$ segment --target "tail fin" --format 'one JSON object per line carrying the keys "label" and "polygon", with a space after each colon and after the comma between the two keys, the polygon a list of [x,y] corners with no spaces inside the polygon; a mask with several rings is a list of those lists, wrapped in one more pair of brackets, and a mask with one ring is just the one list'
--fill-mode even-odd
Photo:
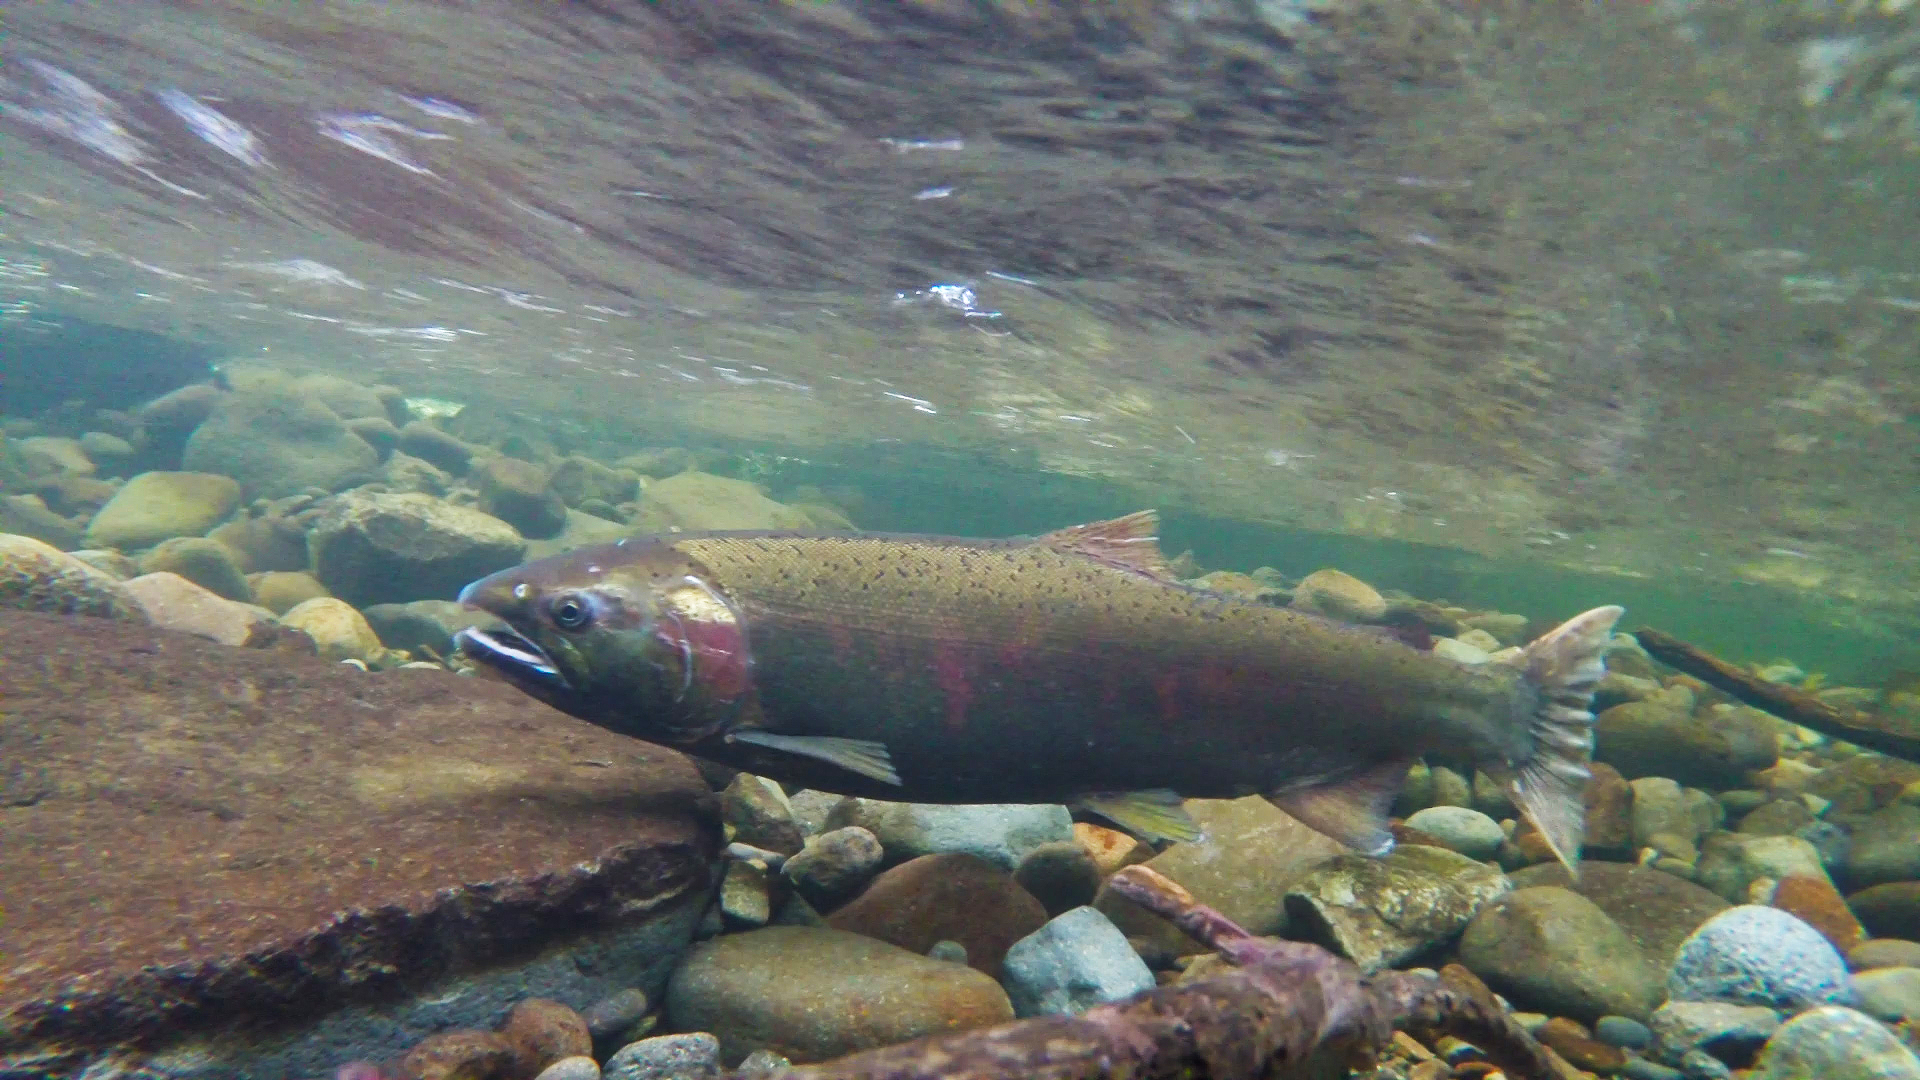
{"label": "tail fin", "polygon": [[1532,752],[1527,759],[1514,765],[1508,783],[1514,801],[1541,834],[1570,875],[1577,877],[1581,842],[1584,836],[1584,796],[1593,745],[1594,716],[1590,709],[1594,690],[1605,673],[1604,654],[1623,607],[1606,605],[1576,616],[1527,646],[1514,660],[1539,697],[1531,718]]}

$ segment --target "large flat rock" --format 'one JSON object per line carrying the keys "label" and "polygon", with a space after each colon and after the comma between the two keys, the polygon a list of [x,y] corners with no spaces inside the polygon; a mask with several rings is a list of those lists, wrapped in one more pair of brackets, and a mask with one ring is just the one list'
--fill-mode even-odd
{"label": "large flat rock", "polygon": [[[186,635],[95,618],[0,611],[0,1074],[33,1061],[55,1076],[109,1054],[187,1053],[207,1076],[322,1067],[337,1053],[379,1054],[444,1023],[490,1023],[531,980],[546,995],[581,997],[640,982],[656,993],[698,918],[720,837],[709,793],[687,758],[562,717],[503,685],[422,669],[373,674],[309,657],[229,648]],[[300,1040],[333,1017],[332,1050]],[[593,959],[554,963],[555,951],[584,948]],[[431,992],[441,1012],[413,1007]]]}

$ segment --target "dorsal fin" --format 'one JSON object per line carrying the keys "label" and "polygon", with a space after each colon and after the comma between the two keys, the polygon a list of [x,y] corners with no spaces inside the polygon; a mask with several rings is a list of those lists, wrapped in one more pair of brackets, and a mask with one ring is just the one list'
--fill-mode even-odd
{"label": "dorsal fin", "polygon": [[1061,551],[1084,555],[1106,563],[1164,580],[1173,580],[1172,571],[1157,542],[1158,512],[1150,509],[1136,512],[1117,518],[1062,528],[1042,535],[1035,541]]}

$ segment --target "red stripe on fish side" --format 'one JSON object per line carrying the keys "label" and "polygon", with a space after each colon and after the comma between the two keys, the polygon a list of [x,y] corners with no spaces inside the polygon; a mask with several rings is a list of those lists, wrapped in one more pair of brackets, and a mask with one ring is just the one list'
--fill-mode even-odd
{"label": "red stripe on fish side", "polygon": [[1178,672],[1166,671],[1155,676],[1153,682],[1162,721],[1169,726],[1174,726],[1179,723],[1182,711],[1180,696],[1180,677]]}
{"label": "red stripe on fish side", "polygon": [[949,731],[958,732],[964,730],[967,724],[967,710],[975,695],[969,675],[966,655],[962,648],[950,642],[943,642],[936,646],[933,664],[936,683],[945,695],[946,711],[945,722]]}

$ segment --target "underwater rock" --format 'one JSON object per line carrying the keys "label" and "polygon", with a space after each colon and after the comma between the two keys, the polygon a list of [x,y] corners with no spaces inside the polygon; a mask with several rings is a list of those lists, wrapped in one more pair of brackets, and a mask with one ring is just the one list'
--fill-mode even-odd
{"label": "underwater rock", "polygon": [[92,476],[98,467],[87,456],[78,439],[56,436],[32,436],[14,441],[13,447],[18,459],[30,475],[42,475],[60,473],[82,476]]}
{"label": "underwater rock", "polygon": [[772,500],[752,483],[690,470],[646,485],[637,512],[629,523],[638,533],[660,533],[674,530],[739,529],[806,529],[811,525],[806,513]]}
{"label": "underwater rock", "polygon": [[1311,572],[1294,587],[1291,606],[1297,609],[1323,615],[1346,622],[1374,622],[1384,617],[1389,609],[1386,599],[1369,584],[1339,570],[1324,568]]}
{"label": "underwater rock", "polygon": [[399,438],[399,430],[384,417],[359,417],[345,420],[347,429],[374,448],[380,461],[386,462],[397,449]]}
{"label": "underwater rock", "polygon": [[1452,806],[1437,806],[1418,811],[1406,820],[1407,825],[1432,837],[1448,849],[1475,860],[1491,860],[1506,837],[1498,822],[1484,813],[1469,808]]}
{"label": "underwater rock", "polygon": [[1840,818],[1872,812],[1894,803],[1908,786],[1920,781],[1920,764],[1878,754],[1856,754],[1828,766],[1806,782],[1805,791],[1831,802],[1828,812],[1829,818]]}
{"label": "underwater rock", "polygon": [[1890,938],[1873,938],[1862,941],[1847,953],[1847,962],[1850,969],[1856,972],[1885,967],[1909,967],[1920,968],[1920,942]]}
{"label": "underwater rock", "polygon": [[1582,855],[1592,860],[1621,859],[1629,857],[1633,849],[1633,820],[1635,801],[1635,790],[1616,769],[1603,763],[1593,763],[1590,768],[1591,774],[1583,795],[1586,829]]}
{"label": "underwater rock", "polygon": [[1629,936],[1591,900],[1567,889],[1551,886],[1521,888],[1484,908],[1467,927],[1458,947],[1459,962],[1520,1006],[1590,1022],[1604,1015],[1614,1014],[1642,1020],[1662,999],[1661,974]]}
{"label": "underwater rock", "polygon": [[1647,1025],[1628,1017],[1613,1015],[1598,1018],[1593,1027],[1594,1037],[1608,1045],[1626,1049],[1643,1049],[1652,1043],[1653,1035]]}
{"label": "underwater rock", "polygon": [[134,418],[152,451],[157,451],[161,457],[176,459],[190,434],[210,416],[215,407],[228,393],[216,384],[202,382],[184,386],[149,401],[134,411]]}
{"label": "underwater rock", "polygon": [[310,561],[305,520],[312,512],[304,496],[272,503],[260,500],[245,513],[214,528],[206,535],[233,550],[243,570],[250,572],[285,572],[310,570]]}
{"label": "underwater rock", "polygon": [[1831,881],[1824,877],[1795,874],[1779,879],[1769,904],[1791,914],[1815,928],[1844,955],[1865,939],[1865,931]]}
{"label": "underwater rock", "polygon": [[1697,872],[1698,882],[1731,902],[1739,903],[1747,899],[1749,887],[1757,880],[1764,878],[1779,880],[1790,876],[1801,875],[1827,880],[1818,852],[1808,841],[1792,836],[1765,836],[1724,832],[1709,835],[1702,846]]}
{"label": "underwater rock", "polygon": [[533,1080],[602,1080],[602,1073],[598,1063],[592,1056],[580,1055],[560,1059],[539,1072]]}
{"label": "underwater rock", "polygon": [[1006,954],[1002,981],[1018,1017],[1080,1013],[1098,1004],[1119,1000],[1155,987],[1155,977],[1114,924],[1093,907],[1081,906],[1062,913],[1011,946]]}
{"label": "underwater rock", "polygon": [[[286,386],[291,392],[323,404],[343,420],[374,419],[391,422],[387,401],[379,391],[354,381],[330,374],[316,373],[293,378]],[[276,377],[266,380],[269,386],[282,380]],[[242,380],[235,389],[249,389]]]}
{"label": "underwater rock", "polygon": [[239,481],[247,497],[274,498],[313,489],[331,492],[373,475],[379,463],[375,449],[350,431],[338,415],[322,403],[293,392],[263,388],[226,395],[188,439],[182,457],[182,466],[191,471],[223,474]]}
{"label": "underwater rock", "polygon": [[499,1033],[470,1029],[461,1029],[436,1033],[417,1043],[403,1055],[394,1070],[399,1080],[513,1080],[518,1074],[514,1048]]}
{"label": "underwater rock", "polygon": [[1055,917],[1071,909],[1091,904],[1103,880],[1099,867],[1078,841],[1057,841],[1041,845],[1028,851],[1014,871],[1014,880],[1039,901],[1050,917]]}
{"label": "underwater rock", "polygon": [[746,773],[738,773],[721,794],[722,822],[733,829],[733,840],[785,855],[791,855],[801,851],[803,833],[794,818],[786,793],[777,782]]}
{"label": "underwater rock", "polygon": [[490,621],[490,617],[467,608],[452,600],[425,599],[399,604],[376,604],[363,609],[362,614],[387,648],[418,653],[425,649],[442,658],[451,656],[454,651],[453,635],[462,629]]}
{"label": "underwater rock", "polygon": [[448,473],[431,463],[408,454],[396,452],[386,458],[379,481],[379,487],[390,493],[412,493],[443,497],[452,490],[454,482]]}
{"label": "underwater rock", "polygon": [[1848,904],[1868,932],[1874,935],[1920,941],[1920,881],[1904,881],[1872,886],[1846,896]]}
{"label": "underwater rock", "polygon": [[884,859],[884,851],[877,837],[863,827],[849,826],[823,832],[807,839],[802,850],[784,863],[782,870],[797,892],[817,910],[831,910],[870,881]]}
{"label": "underwater rock", "polygon": [[1690,844],[1697,844],[1702,835],[1711,827],[1711,822],[1701,820],[1693,811],[1693,805],[1681,785],[1666,776],[1647,776],[1628,781],[1632,791],[1631,836],[1633,847],[1638,849],[1650,846],[1650,837],[1662,834],[1681,838]]}
{"label": "underwater rock", "polygon": [[133,477],[95,514],[87,526],[85,542],[90,546],[129,550],[146,547],[172,537],[201,536],[232,514],[239,504],[241,486],[228,476],[202,472],[146,472]]}
{"label": "underwater rock", "polygon": [[1667,980],[1668,996],[1675,1001],[1713,1001],[1793,1010],[1817,1004],[1850,1002],[1849,975],[1843,958],[1817,930],[1786,912],[1764,906],[1742,905],[1720,913],[1693,933],[1678,950]]}
{"label": "underwater rock", "polygon": [[969,967],[938,961],[875,939],[828,928],[775,926],[744,933],[725,935],[695,947],[671,977],[666,1000],[670,1022],[677,1028],[710,1032],[719,1039],[723,1061],[736,1064],[750,1052],[764,1047],[800,1063],[819,1061],[932,1034],[963,1030],[1011,1020],[1014,1014],[1006,994],[992,979]]}
{"label": "underwater rock", "polygon": [[147,611],[118,578],[39,540],[13,534],[0,534],[0,608],[66,614],[91,615],[138,623],[149,622]]}
{"label": "underwater rock", "polygon": [[1641,865],[1584,861],[1578,882],[1570,884],[1564,868],[1554,864],[1526,868],[1510,875],[1517,889],[1551,885],[1572,889],[1592,901],[1616,923],[1640,949],[1653,966],[1664,972],[1681,943],[1698,927],[1731,905],[1723,898],[1698,885],[1665,872]]}
{"label": "underwater rock", "polygon": [[1048,920],[1044,908],[1002,869],[969,853],[949,853],[918,857],[882,873],[861,893],[826,917],[831,928],[870,936],[923,956],[937,941],[956,941],[965,948],[970,966],[998,978],[1004,955],[1011,944],[1041,927]]}
{"label": "underwater rock", "polygon": [[556,464],[549,479],[552,487],[570,507],[579,508],[583,502],[596,499],[610,505],[631,501],[638,495],[640,474],[630,469],[614,468],[580,455],[572,455]]}
{"label": "underwater rock", "polygon": [[[1280,898],[1313,868],[1346,850],[1343,846],[1284,813],[1260,796],[1231,800],[1188,800],[1184,806],[1206,832],[1199,841],[1174,843],[1144,864],[1188,889],[1198,901],[1213,907],[1254,934],[1275,935],[1287,928],[1288,917]],[[1158,917],[1103,887],[1094,904],[1146,953],[1173,958],[1211,951]]]}
{"label": "underwater rock", "polygon": [[1884,807],[1853,823],[1851,844],[1846,859],[1847,879],[1857,886],[1864,887],[1891,882],[1920,879],[1920,805],[1902,801]]}
{"label": "underwater rock", "polygon": [[602,1076],[607,1080],[705,1080],[718,1074],[720,1066],[720,1044],[714,1035],[702,1031],[643,1039],[623,1047],[607,1060]]}
{"label": "underwater rock", "polygon": [[1669,777],[1684,786],[1718,790],[1745,786],[1749,772],[1771,767],[1779,757],[1772,727],[1754,710],[1705,710],[1695,714],[1656,698],[1613,706],[1598,715],[1594,758],[1613,766],[1629,779],[1653,776]]}
{"label": "underwater rock", "polygon": [[1145,861],[1156,854],[1151,846],[1124,832],[1096,824],[1076,822],[1073,830],[1075,840],[1092,860],[1102,881],[1125,866]]}
{"label": "underwater rock", "polygon": [[768,869],[764,863],[754,860],[730,859],[725,867],[718,904],[724,927],[731,931],[756,928],[767,924],[772,918],[772,898],[770,893]]}
{"label": "underwater rock", "polygon": [[[1579,1069],[1604,1076],[1609,1076],[1622,1072],[1628,1058],[1616,1047],[1599,1040],[1579,1022],[1565,1017],[1552,1017],[1532,1031],[1534,1036]],[[1617,1020],[1634,1021],[1621,1017],[1611,1017]]]}
{"label": "underwater rock", "polygon": [[253,599],[251,588],[230,549],[215,540],[194,536],[164,540],[138,559],[138,567],[141,574],[165,572],[176,574],[224,598],[250,604]]}
{"label": "underwater rock", "polygon": [[309,537],[315,575],[333,594],[357,606],[422,599],[452,600],[467,583],[519,562],[527,543],[509,524],[477,510],[418,495],[353,492],[330,500]]}
{"label": "underwater rock", "polygon": [[1701,1051],[1729,1060],[1744,1061],[1780,1027],[1780,1016],[1767,1007],[1713,1002],[1674,1001],[1664,1004],[1651,1015],[1647,1024],[1654,1035],[1656,1055],[1662,1060],[1677,1065],[1683,1064],[1690,1053]]}
{"label": "underwater rock", "polygon": [[1810,1076],[1827,1080],[1920,1080],[1920,1059],[1888,1028],[1858,1011],[1836,1006],[1813,1008],[1788,1021],[1767,1041],[1753,1067],[1752,1080],[1804,1080]]}
{"label": "underwater rock", "polygon": [[525,558],[529,561],[590,544],[610,543],[634,535],[634,530],[626,525],[571,508],[565,510],[565,524],[558,533],[548,538],[528,542]]}
{"label": "underwater rock", "polygon": [[335,662],[350,659],[371,663],[379,660],[385,651],[378,636],[361,613],[344,601],[333,597],[320,597],[302,602],[280,617],[280,624],[303,632],[313,639],[321,657]]}
{"label": "underwater rock", "polygon": [[117,579],[124,581],[138,575],[139,571],[135,561],[123,553],[113,549],[82,549],[67,553],[73,557],[106,573]]}
{"label": "underwater rock", "polygon": [[1920,1018],[1920,967],[1882,967],[1876,969],[1854,973],[1851,982],[1857,1005],[1864,1012],[1878,1019],[1891,1023]]}
{"label": "underwater rock", "polygon": [[629,987],[617,991],[588,1005],[580,1013],[596,1043],[619,1036],[631,1029],[651,1012],[651,1003],[644,991]]}
{"label": "underwater rock", "polygon": [[479,490],[479,509],[512,525],[524,536],[537,539],[554,536],[567,525],[567,506],[558,493],[551,489],[547,469],[513,457],[500,455],[481,461],[472,471]]}
{"label": "underwater rock", "polygon": [[138,602],[154,625],[173,631],[189,634],[232,647],[243,647],[263,634],[275,622],[271,612],[251,604],[230,600],[176,574],[162,571],[129,579],[124,587]]}
{"label": "underwater rock", "polygon": [[455,475],[463,475],[469,467],[476,448],[423,420],[415,419],[402,426],[399,433],[399,449],[406,454],[427,462],[438,468]]}
{"label": "underwater rock", "polygon": [[1313,941],[1351,959],[1367,974],[1405,962],[1455,938],[1484,906],[1511,892],[1511,883],[1500,870],[1448,849],[1403,843],[1381,859],[1344,853],[1310,871],[1284,894],[1289,935]]}
{"label": "underwater rock", "polygon": [[498,1029],[499,1033],[514,1050],[517,1075],[532,1075],[565,1058],[592,1055],[592,1039],[587,1023],[575,1010],[560,1002],[542,998],[533,998],[518,1002],[510,1010]]}
{"label": "underwater rock", "polygon": [[0,533],[30,537],[59,550],[67,550],[80,546],[84,541],[82,527],[50,509],[39,495],[32,494],[0,495]]}
{"label": "underwater rock", "polygon": [[79,438],[79,447],[88,459],[96,465],[98,474],[106,476],[122,476],[137,454],[135,448],[128,440],[118,435],[101,431],[88,431]]}
{"label": "underwater rock", "polygon": [[266,571],[247,575],[246,579],[255,603],[280,616],[304,601],[328,595],[327,591],[310,573],[303,571]]}
{"label": "underwater rock", "polygon": [[882,843],[889,862],[898,863],[924,855],[961,852],[975,855],[1010,872],[1028,850],[1045,843],[1072,839],[1072,819],[1066,807],[1050,805],[948,805],[903,803],[866,799],[847,799],[837,804],[827,819],[828,828],[857,825],[871,831]]}
{"label": "underwater rock", "polygon": [[[165,631],[102,620],[0,612],[0,683],[7,695],[0,761],[31,757],[49,772],[50,795],[7,812],[7,842],[0,846],[0,896],[34,896],[30,905],[7,904],[7,961],[37,974],[0,983],[0,1071],[41,1054],[72,1062],[75,1073],[139,1041],[133,1055],[187,1053],[223,1075],[324,1076],[345,1060],[386,1058],[430,1029],[490,1027],[506,1003],[531,994],[582,1005],[631,986],[658,992],[708,898],[720,832],[704,787],[688,759],[533,708],[511,687],[430,671],[379,679],[314,658],[229,649]],[[73,859],[72,851],[113,852],[112,858]]]}

